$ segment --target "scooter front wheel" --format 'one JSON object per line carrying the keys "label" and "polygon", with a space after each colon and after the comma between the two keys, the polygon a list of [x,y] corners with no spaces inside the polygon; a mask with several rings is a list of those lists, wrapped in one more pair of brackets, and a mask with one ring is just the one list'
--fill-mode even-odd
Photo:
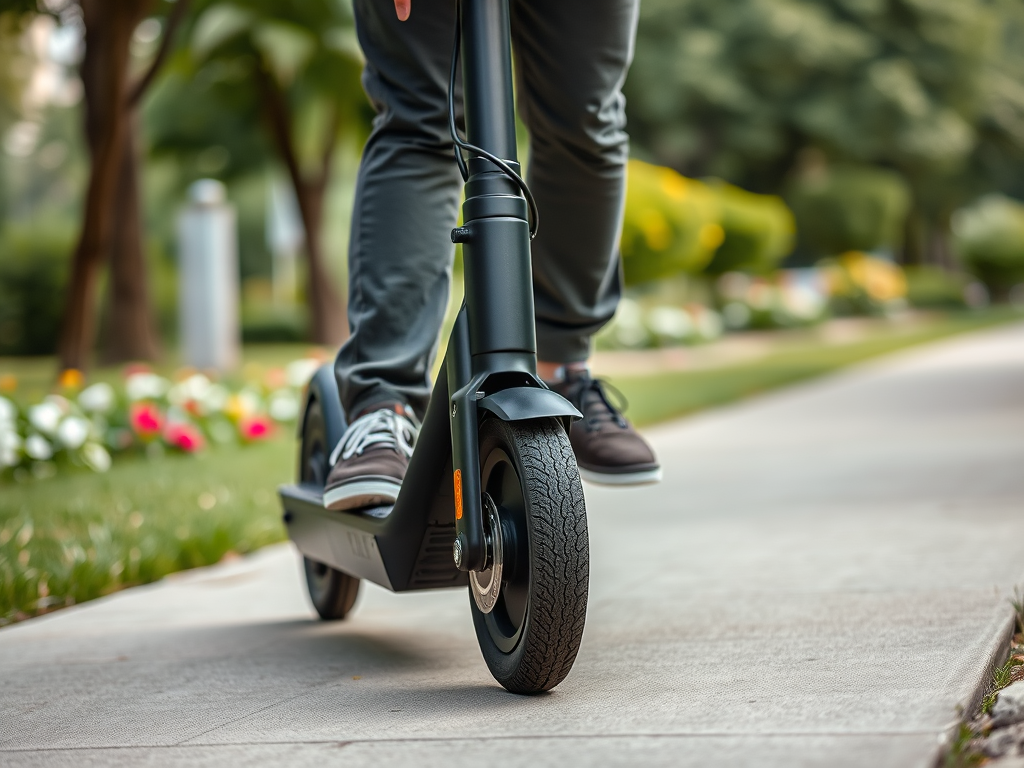
{"label": "scooter front wheel", "polygon": [[585,624],[589,579],[589,545],[583,489],[572,448],[563,429],[552,419],[507,423],[491,417],[483,422],[480,433],[481,474],[486,524],[491,542],[492,561],[487,571],[470,573],[470,597],[474,626],[485,662],[496,680],[512,693],[531,694],[551,689],[565,679],[577,655]]}

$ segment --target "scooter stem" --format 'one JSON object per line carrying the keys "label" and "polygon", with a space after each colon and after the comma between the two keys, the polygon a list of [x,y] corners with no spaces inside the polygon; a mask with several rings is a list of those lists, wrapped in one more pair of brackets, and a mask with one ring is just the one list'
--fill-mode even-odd
{"label": "scooter stem", "polygon": [[[456,495],[456,563],[461,570],[483,570],[487,567],[488,549],[485,539],[479,463],[477,401],[500,388],[512,386],[542,386],[536,378],[536,340],[527,202],[516,184],[490,161],[477,157],[469,159],[462,227],[453,231],[452,240],[463,245],[466,304],[456,324],[446,358]],[[462,55],[467,140],[519,170],[517,160],[508,0],[461,0]]]}

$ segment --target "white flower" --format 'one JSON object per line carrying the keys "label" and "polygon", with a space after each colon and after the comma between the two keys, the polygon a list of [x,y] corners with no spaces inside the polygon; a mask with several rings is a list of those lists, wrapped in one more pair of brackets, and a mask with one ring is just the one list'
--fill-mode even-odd
{"label": "white flower", "polygon": [[0,467],[9,466],[15,466],[20,462],[19,453],[23,443],[21,437],[15,432],[0,425]]}
{"label": "white flower", "polygon": [[624,297],[620,302],[613,321],[613,334],[618,343],[627,347],[641,346],[647,340],[647,332],[642,321],[642,310],[636,302]]}
{"label": "white flower", "polygon": [[40,461],[44,461],[50,459],[53,454],[53,450],[49,442],[43,436],[36,434],[32,434],[25,441],[25,451],[30,458]]}
{"label": "white flower", "polygon": [[286,367],[286,378],[289,385],[297,389],[305,386],[317,371],[321,364],[319,360],[311,358],[306,358],[290,362]]}
{"label": "white flower", "polygon": [[237,393],[238,402],[240,407],[241,416],[248,416],[259,412],[261,407],[262,402],[258,393],[251,389],[246,388]]}
{"label": "white flower", "polygon": [[113,388],[105,382],[99,382],[84,389],[78,396],[78,402],[82,409],[89,413],[107,413],[111,411],[114,405],[115,395]]}
{"label": "white flower", "polygon": [[95,471],[101,473],[106,472],[111,467],[111,459],[110,455],[104,447],[96,443],[86,443],[83,448],[82,452],[82,456],[87,465]]}
{"label": "white flower", "polygon": [[57,438],[64,448],[70,450],[74,450],[82,446],[85,442],[89,435],[90,429],[90,424],[86,419],[76,416],[69,416],[62,420],[57,429]]}
{"label": "white flower", "polygon": [[293,393],[287,390],[279,390],[271,395],[268,406],[268,412],[271,418],[279,422],[290,422],[297,418],[299,410],[299,400]]}
{"label": "white flower", "polygon": [[47,400],[30,408],[28,416],[31,424],[41,432],[51,435],[54,434],[63,414],[61,408],[54,402]]}
{"label": "white flower", "polygon": [[212,385],[209,379],[204,374],[196,373],[172,387],[168,394],[168,398],[171,402],[179,405],[189,401],[203,401]]}
{"label": "white flower", "polygon": [[202,404],[208,413],[219,412],[224,409],[230,396],[230,392],[223,386],[218,384],[212,384],[206,391],[202,398]]}
{"label": "white flower", "polygon": [[679,341],[690,337],[694,332],[694,324],[688,312],[682,308],[664,305],[655,307],[648,312],[647,319],[647,326],[656,335]]}
{"label": "white flower", "polygon": [[147,372],[140,372],[128,376],[125,383],[126,392],[130,400],[157,399],[163,396],[171,386],[168,380],[155,374]]}
{"label": "white flower", "polygon": [[6,425],[13,427],[16,421],[17,411],[13,403],[4,397],[0,397],[0,429]]}

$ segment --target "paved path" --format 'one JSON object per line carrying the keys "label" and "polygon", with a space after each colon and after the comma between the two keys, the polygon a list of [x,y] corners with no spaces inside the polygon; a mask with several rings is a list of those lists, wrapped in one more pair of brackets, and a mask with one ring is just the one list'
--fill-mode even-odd
{"label": "paved path", "polygon": [[95,765],[274,765],[565,766],[570,765],[931,766],[958,708],[974,696],[1010,619],[1006,599],[1014,584],[1024,584],[1024,326],[1017,325],[920,349],[837,376],[652,431],[668,470],[665,484],[638,492],[587,489],[592,533],[592,600],[583,648],[571,677],[550,695],[522,699],[505,693],[491,681],[476,648],[464,592],[394,596],[371,586],[352,621],[331,625],[311,620],[292,549],[275,546],[241,562],[186,574],[0,631],[0,763],[6,766]]}

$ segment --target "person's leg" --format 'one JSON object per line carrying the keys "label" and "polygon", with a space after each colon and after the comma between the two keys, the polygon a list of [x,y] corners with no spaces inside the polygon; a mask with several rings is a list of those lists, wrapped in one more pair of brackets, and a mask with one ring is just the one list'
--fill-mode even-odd
{"label": "person's leg", "polygon": [[422,416],[429,396],[429,372],[448,299],[453,253],[450,231],[456,222],[460,183],[447,127],[448,70],[455,23],[453,0],[422,1],[407,22],[398,21],[392,0],[356,0],[354,7],[358,37],[367,60],[363,76],[364,87],[378,114],[362,156],[357,183],[349,250],[349,319],[352,335],[338,353],[336,369],[343,406],[350,416],[382,403],[405,402]]}
{"label": "person's leg", "polygon": [[541,227],[532,247],[539,361],[550,364],[582,363],[589,357],[591,336],[612,318],[622,289],[618,242],[623,207],[628,141],[621,88],[632,58],[639,0],[511,0],[521,115],[530,132],[529,182],[541,212]]}
{"label": "person's leg", "polygon": [[429,372],[449,295],[453,252],[450,231],[456,222],[460,183],[447,126],[448,72],[455,25],[454,0],[422,2],[408,22],[399,22],[392,0],[354,0],[357,32],[366,60],[362,83],[378,114],[360,162],[349,249],[349,319],[352,335],[338,353],[335,369],[349,426],[340,444],[334,448],[322,502],[332,510],[393,504],[403,481],[418,429],[408,407],[422,418],[429,396]]}
{"label": "person's leg", "polygon": [[591,378],[587,366],[593,334],[612,318],[621,294],[621,271],[618,244],[624,199],[628,141],[621,88],[632,57],[639,0],[512,0],[513,37],[517,56],[520,110],[530,133],[529,181],[541,213],[541,225],[533,246],[534,287],[537,319],[538,373],[582,412],[585,419],[572,425],[569,436],[583,477],[593,481],[619,485],[658,481],[662,472],[653,451],[620,413],[603,382]]}

